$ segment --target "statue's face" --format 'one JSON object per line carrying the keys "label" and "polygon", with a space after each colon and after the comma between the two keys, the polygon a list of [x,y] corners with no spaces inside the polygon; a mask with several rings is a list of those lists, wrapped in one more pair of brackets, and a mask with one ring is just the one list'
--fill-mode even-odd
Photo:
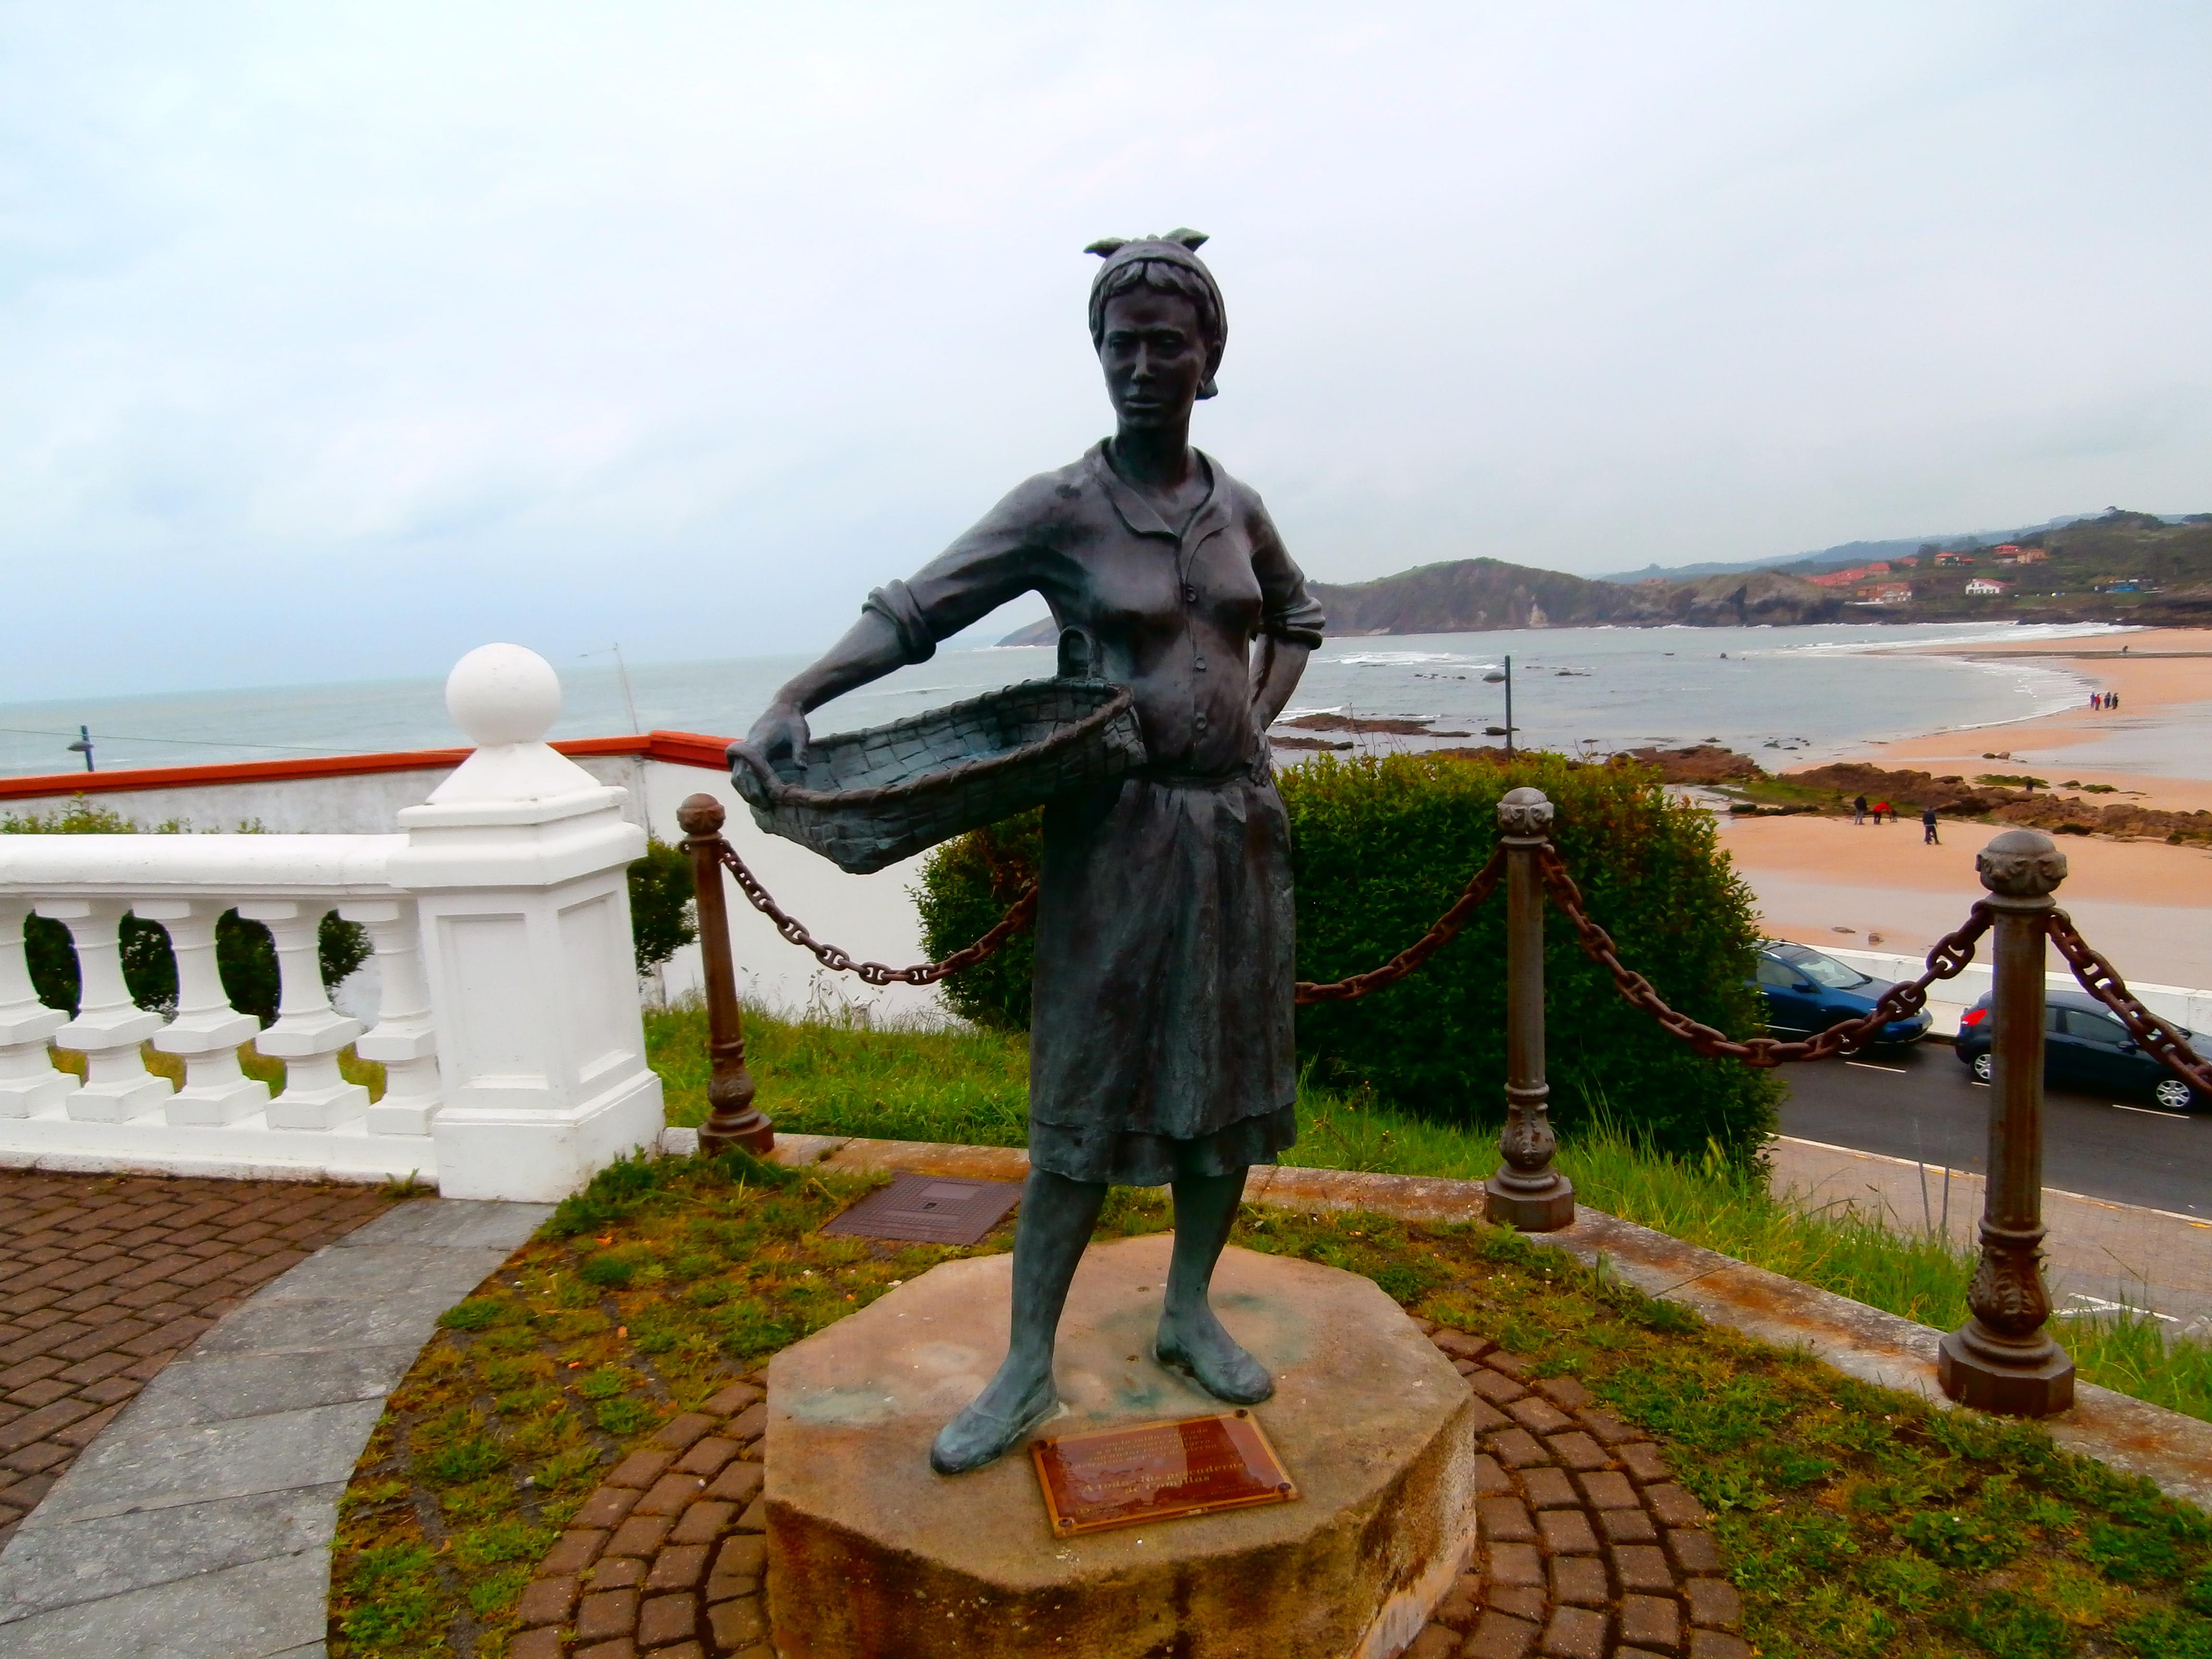
{"label": "statue's face", "polygon": [[1103,313],[1103,336],[1099,352],[1111,401],[1124,429],[1152,429],[1186,421],[1209,368],[1206,345],[1200,331],[1198,307],[1184,296],[1144,289],[1109,300]]}

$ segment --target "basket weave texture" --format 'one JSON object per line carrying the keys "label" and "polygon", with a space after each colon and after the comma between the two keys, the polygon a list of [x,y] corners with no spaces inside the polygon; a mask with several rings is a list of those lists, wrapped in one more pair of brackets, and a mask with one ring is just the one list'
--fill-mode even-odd
{"label": "basket weave texture", "polygon": [[761,829],[807,846],[852,873],[869,873],[948,839],[1036,806],[1067,791],[1117,779],[1145,765],[1146,755],[1129,690],[1097,678],[1058,678],[1025,682],[881,726],[813,739],[804,767],[788,755],[771,763],[740,744],[731,750],[732,781]]}

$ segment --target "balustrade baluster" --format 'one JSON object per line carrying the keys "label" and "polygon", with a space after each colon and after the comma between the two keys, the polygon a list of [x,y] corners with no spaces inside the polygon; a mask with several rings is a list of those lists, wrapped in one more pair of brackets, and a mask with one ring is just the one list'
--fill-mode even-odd
{"label": "balustrade baluster", "polygon": [[187,1083],[166,1103],[167,1121],[179,1125],[222,1126],[264,1110],[270,1100],[269,1085],[242,1074],[237,1048],[260,1031],[258,1019],[233,1007],[222,983],[216,957],[216,927],[225,906],[223,901],[158,899],[135,902],[133,911],[142,920],[160,922],[167,933],[176,965],[179,992],[176,1017],[151,1039],[156,1050],[184,1058]]}
{"label": "balustrade baluster", "polygon": [[436,1053],[436,1036],[421,954],[420,926],[416,907],[410,901],[353,902],[338,907],[341,918],[367,927],[380,975],[378,1022],[355,1042],[356,1054],[386,1066],[386,1085],[381,1097],[368,1108],[367,1127],[370,1133],[427,1134],[441,1101],[441,1080]]}
{"label": "balustrade baluster", "polygon": [[268,1105],[268,1121],[272,1128],[327,1130],[363,1115],[369,1103],[367,1088],[344,1080],[338,1068],[337,1054],[362,1034],[360,1023],[331,1009],[321,975],[319,945],[319,925],[328,906],[308,901],[254,901],[237,906],[240,916],[267,925],[274,940],[282,982],[278,1019],[255,1039],[261,1054],[285,1060],[287,1085]]}
{"label": "balustrade baluster", "polygon": [[70,1018],[65,1011],[49,1008],[39,1001],[29,974],[26,925],[33,908],[28,900],[0,896],[0,1118],[24,1118],[52,1107],[79,1086],[79,1079],[52,1065],[48,1041]]}
{"label": "balustrade baluster", "polygon": [[131,907],[127,901],[106,899],[57,899],[38,901],[37,914],[64,923],[74,943],[80,975],[79,1010],[76,1018],[56,1031],[56,1046],[84,1054],[87,1070],[85,1084],[68,1096],[65,1107],[70,1118],[87,1121],[122,1122],[157,1109],[173,1091],[172,1083],[147,1071],[139,1045],[165,1026],[162,1014],[135,1006],[122,974],[119,940],[120,923]]}

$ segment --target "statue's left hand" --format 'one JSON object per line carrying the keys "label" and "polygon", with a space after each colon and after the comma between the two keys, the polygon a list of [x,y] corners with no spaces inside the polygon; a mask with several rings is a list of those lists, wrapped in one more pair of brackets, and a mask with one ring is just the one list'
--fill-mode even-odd
{"label": "statue's left hand", "polygon": [[803,763],[810,745],[810,734],[805,714],[794,703],[781,702],[771,705],[754,724],[742,746],[769,763],[787,755]]}

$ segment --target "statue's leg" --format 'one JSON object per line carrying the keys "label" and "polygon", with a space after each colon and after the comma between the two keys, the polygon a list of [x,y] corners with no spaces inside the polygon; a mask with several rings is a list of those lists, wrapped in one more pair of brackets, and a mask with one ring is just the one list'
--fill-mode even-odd
{"label": "statue's leg", "polygon": [[1175,1236],[1165,1304],[1156,1342],[1156,1355],[1163,1364],[1189,1375],[1208,1392],[1233,1404],[1254,1404],[1271,1397],[1274,1386],[1266,1369],[1229,1335],[1210,1305],[1208,1291],[1215,1266],[1232,1229],[1244,1185],[1244,1170],[1217,1176],[1185,1176],[1174,1181]]}
{"label": "statue's leg", "polygon": [[1006,1358],[981,1395],[941,1430],[932,1448],[931,1464],[939,1474],[955,1474],[987,1465],[1012,1448],[1058,1403],[1052,1372],[1055,1333],[1073,1275],[1091,1235],[1109,1188],[1105,1183],[1080,1182],[1032,1168],[1025,1185],[1013,1251],[1011,1343]]}

